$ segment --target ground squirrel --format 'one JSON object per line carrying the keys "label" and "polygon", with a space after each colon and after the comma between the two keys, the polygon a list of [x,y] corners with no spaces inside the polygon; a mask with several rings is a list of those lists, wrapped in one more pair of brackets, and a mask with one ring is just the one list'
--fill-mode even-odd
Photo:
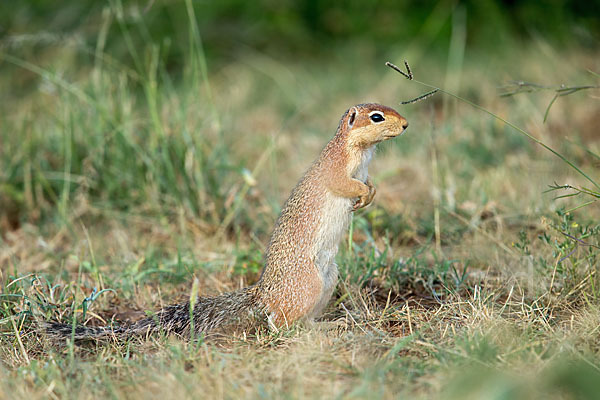
{"label": "ground squirrel", "polygon": [[352,212],[368,205],[375,195],[375,189],[368,176],[368,169],[376,144],[401,134],[408,126],[406,119],[389,107],[371,103],[357,105],[347,110],[341,119],[335,135],[293,190],[275,224],[265,255],[265,265],[259,280],[256,284],[237,291],[208,298],[198,297],[195,302],[192,325],[189,310],[190,302],[165,307],[154,315],[130,325],[113,327],[91,327],[77,326],[74,331],[70,324],[45,323],[45,331],[52,337],[67,338],[74,334],[75,339],[89,339],[115,335],[120,337],[157,331],[189,336],[191,325],[197,335],[205,333],[253,312],[264,313],[271,327],[286,327],[298,320],[314,318],[322,312],[334,291],[338,277],[338,269],[335,260],[339,243],[348,225]]}

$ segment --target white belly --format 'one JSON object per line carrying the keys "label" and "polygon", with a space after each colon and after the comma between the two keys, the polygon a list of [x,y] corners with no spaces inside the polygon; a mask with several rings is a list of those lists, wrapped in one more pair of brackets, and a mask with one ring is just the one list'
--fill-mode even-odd
{"label": "white belly", "polygon": [[339,244],[348,226],[353,200],[335,196],[332,194],[328,193],[323,204],[321,225],[315,241],[317,248],[315,248],[315,262],[322,274],[323,278],[327,278],[327,268],[334,263],[335,257],[337,253]]}
{"label": "white belly", "polygon": [[[323,284],[323,288],[321,297],[311,313],[310,318],[314,318],[320,314],[327,304],[337,284],[338,276],[338,270],[335,260],[338,250],[339,244],[343,237],[348,227],[351,216],[352,208],[357,199],[352,199],[335,196],[331,193],[327,193],[322,205],[322,216],[317,234],[315,239],[314,258],[317,267]],[[368,175],[368,165],[372,157],[374,148],[370,148],[364,155],[362,160],[353,177],[365,182]]]}
{"label": "white belly", "polygon": [[319,316],[329,301],[337,284],[338,276],[338,268],[334,261],[338,251],[339,244],[346,231],[350,218],[351,208],[354,200],[335,196],[328,193],[323,204],[322,218],[320,228],[317,232],[315,254],[314,260],[322,282],[322,289],[320,298],[308,316],[311,319]]}

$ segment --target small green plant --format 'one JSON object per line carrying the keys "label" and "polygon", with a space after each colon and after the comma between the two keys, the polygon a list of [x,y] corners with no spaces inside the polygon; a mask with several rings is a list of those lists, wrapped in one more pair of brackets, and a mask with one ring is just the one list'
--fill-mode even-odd
{"label": "small green plant", "polygon": [[513,242],[512,245],[513,247],[517,248],[522,255],[527,256],[531,255],[530,247],[531,243],[525,230],[520,230],[519,233],[519,237],[517,242]]}
{"label": "small green plant", "polygon": [[552,277],[551,287],[559,279],[562,286],[566,286],[569,290],[581,283],[582,279],[590,279],[592,293],[595,292],[594,285],[597,280],[594,270],[600,257],[600,224],[592,222],[584,223],[577,222],[573,214],[560,208],[556,213],[556,218],[546,221],[549,229],[538,236],[539,240],[552,249],[550,263],[545,256],[538,259],[541,270]]}

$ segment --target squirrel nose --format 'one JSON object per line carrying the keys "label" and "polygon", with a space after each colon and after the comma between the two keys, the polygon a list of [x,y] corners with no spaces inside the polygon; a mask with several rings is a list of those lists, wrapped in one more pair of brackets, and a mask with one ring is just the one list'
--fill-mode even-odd
{"label": "squirrel nose", "polygon": [[406,130],[409,124],[408,123],[405,119],[402,125],[402,127],[405,131]]}

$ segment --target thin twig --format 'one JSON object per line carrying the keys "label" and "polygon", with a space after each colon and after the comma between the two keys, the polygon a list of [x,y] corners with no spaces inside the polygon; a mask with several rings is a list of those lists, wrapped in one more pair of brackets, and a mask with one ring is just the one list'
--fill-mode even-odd
{"label": "thin twig", "polygon": [[551,191],[560,190],[573,190],[578,193],[572,193],[556,197],[557,198],[576,196],[583,193],[591,196],[600,199],[600,193],[586,188],[580,188],[572,186],[568,184],[560,185],[555,182],[553,185],[549,185],[549,189],[543,192],[546,193]]}
{"label": "thin twig", "polygon": [[522,93],[528,93],[540,90],[550,90],[555,92],[560,96],[565,96],[581,90],[594,89],[600,88],[600,85],[589,85],[567,86],[564,85],[554,86],[543,85],[530,82],[518,81],[514,81],[507,85],[498,88],[506,91],[500,94],[501,97],[508,97]]}
{"label": "thin twig", "polygon": [[414,80],[412,72],[407,61],[405,60],[404,59],[404,63],[410,80]]}
{"label": "thin twig", "polygon": [[409,68],[408,65],[408,64],[405,60],[405,64],[407,68],[408,73],[406,73],[399,68],[399,67],[394,64],[390,62],[386,62],[385,65],[393,69],[398,72],[402,75],[407,79],[409,80],[413,80],[414,79],[412,73]]}
{"label": "thin twig", "polygon": [[590,85],[568,86],[562,85],[558,86],[547,86],[529,82],[519,81],[515,81],[508,85],[501,87],[501,89],[508,90],[500,94],[501,97],[507,97],[522,93],[528,93],[540,90],[550,90],[555,92],[555,95],[549,103],[545,110],[543,122],[545,123],[549,114],[550,109],[557,99],[559,97],[569,95],[582,90],[595,89],[599,89],[600,85]]}
{"label": "thin twig", "polygon": [[424,100],[432,96],[440,90],[437,89],[435,89],[431,91],[417,97],[413,99],[406,101],[402,101],[401,104],[403,105],[416,103],[416,102]]}
{"label": "thin twig", "polygon": [[539,139],[536,138],[526,131],[513,123],[503,118],[482,106],[475,103],[465,98],[443,89],[414,79],[413,76],[403,72],[396,66],[390,62],[386,62],[386,65],[400,73],[406,78],[410,80],[432,89],[436,89],[441,92],[457,99],[487,114],[509,126],[552,153],[563,161],[594,185],[596,188],[600,189],[600,185],[587,174],[561,154],[549,146]]}
{"label": "thin twig", "polygon": [[600,246],[595,245],[590,243],[588,243],[579,238],[577,238],[569,234],[559,230],[558,232],[577,242],[578,245],[593,247],[599,249],[600,249]]}
{"label": "thin twig", "polygon": [[[401,74],[410,81],[414,80],[414,76],[407,61],[404,61],[405,67],[407,72],[402,71],[399,67],[394,64],[390,62],[386,62],[386,66],[390,67]],[[417,97],[407,101],[402,101],[401,104],[406,105],[415,103],[426,99],[432,96],[440,90],[436,88],[436,89],[430,91]]]}

